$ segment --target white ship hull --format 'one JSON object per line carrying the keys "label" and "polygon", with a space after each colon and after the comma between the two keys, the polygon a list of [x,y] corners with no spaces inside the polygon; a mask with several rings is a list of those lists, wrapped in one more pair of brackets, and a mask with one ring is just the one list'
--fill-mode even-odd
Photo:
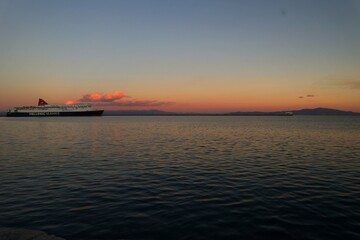
{"label": "white ship hull", "polygon": [[68,116],[101,116],[104,110],[94,110],[90,104],[85,104],[63,105],[51,105],[47,104],[44,100],[40,99],[39,98],[39,102],[38,106],[32,106],[16,107],[8,111],[7,114],[8,117],[47,117]]}
{"label": "white ship hull", "polygon": [[7,115],[9,117],[52,117],[71,116],[100,116],[103,114],[103,110],[93,110],[91,111],[84,111],[64,112],[66,111],[58,112],[8,112]]}

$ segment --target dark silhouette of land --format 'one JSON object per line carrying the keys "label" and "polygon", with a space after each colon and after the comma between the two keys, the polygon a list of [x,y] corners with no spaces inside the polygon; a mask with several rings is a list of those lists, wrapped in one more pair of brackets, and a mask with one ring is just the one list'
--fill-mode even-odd
{"label": "dark silhouette of land", "polygon": [[313,109],[290,110],[286,111],[270,112],[234,112],[226,114],[223,115],[227,115],[239,116],[244,115],[255,115],[253,116],[260,115],[264,115],[268,116],[275,115],[284,115],[288,112],[294,113],[292,114],[295,115],[322,115],[320,116],[328,115],[332,115],[353,116],[360,116],[360,113],[356,112],[348,111],[344,111],[335,109],[323,108],[315,108]]}
{"label": "dark silhouette of land", "polygon": [[250,112],[241,112],[219,113],[199,113],[193,112],[189,113],[169,112],[157,110],[126,110],[108,111],[104,111],[104,116],[287,116],[290,111],[294,115],[332,115],[355,116],[360,116],[360,113],[349,111],[344,111],[335,109],[323,108],[316,108],[314,109],[288,110],[286,111],[264,112],[256,112],[258,111]]}
{"label": "dark silhouette of land", "polygon": [[[157,110],[108,110],[104,111],[104,116],[288,116],[290,112],[294,115],[324,116],[360,116],[360,112],[344,111],[335,109],[323,108],[316,108],[312,109],[290,110],[283,111],[265,112],[254,111],[252,112],[240,112],[218,113],[202,113],[190,112],[186,113],[176,112],[169,112]],[[0,116],[5,116],[7,112],[0,112]]]}

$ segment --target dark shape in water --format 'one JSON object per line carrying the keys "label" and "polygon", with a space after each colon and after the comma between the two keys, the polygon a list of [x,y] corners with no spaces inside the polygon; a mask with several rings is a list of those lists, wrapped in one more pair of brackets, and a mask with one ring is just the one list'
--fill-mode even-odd
{"label": "dark shape in water", "polygon": [[61,238],[51,235],[49,235],[42,231],[24,229],[20,228],[0,228],[0,239],[5,240],[66,240],[62,238]]}

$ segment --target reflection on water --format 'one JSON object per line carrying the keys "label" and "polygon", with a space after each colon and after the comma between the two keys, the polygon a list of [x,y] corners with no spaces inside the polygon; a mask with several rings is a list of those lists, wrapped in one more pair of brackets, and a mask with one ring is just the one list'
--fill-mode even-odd
{"label": "reflection on water", "polygon": [[294,117],[121,117],[0,119],[0,226],[34,228],[71,239],[247,239],[347,239],[360,237],[360,118],[356,117]]}

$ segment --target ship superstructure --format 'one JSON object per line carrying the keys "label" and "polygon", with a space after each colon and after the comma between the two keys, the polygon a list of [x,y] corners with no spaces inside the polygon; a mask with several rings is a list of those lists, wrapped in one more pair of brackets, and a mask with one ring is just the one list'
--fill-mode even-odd
{"label": "ship superstructure", "polygon": [[67,105],[49,104],[45,101],[43,99],[39,99],[38,106],[31,106],[15,107],[7,112],[7,116],[12,117],[30,117],[53,116],[101,116],[104,110],[94,110],[90,104],[77,104]]}

